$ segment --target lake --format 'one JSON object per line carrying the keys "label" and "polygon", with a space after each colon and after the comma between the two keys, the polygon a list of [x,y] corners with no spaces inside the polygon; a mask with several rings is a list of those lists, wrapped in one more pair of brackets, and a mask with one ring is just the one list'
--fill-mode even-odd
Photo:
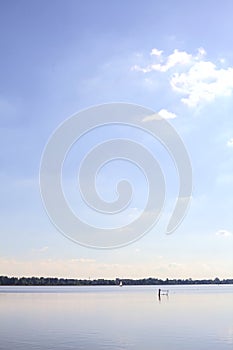
{"label": "lake", "polygon": [[60,287],[12,287],[4,286],[0,287],[0,349],[4,350],[67,349],[83,349],[88,350],[111,349],[170,350],[202,350],[206,349],[217,350],[232,349],[233,341],[233,285],[196,285],[194,286],[160,286],[162,290],[169,289],[168,295],[161,295],[161,300],[158,299],[157,292],[159,286],[106,286],[72,287],[68,286]]}

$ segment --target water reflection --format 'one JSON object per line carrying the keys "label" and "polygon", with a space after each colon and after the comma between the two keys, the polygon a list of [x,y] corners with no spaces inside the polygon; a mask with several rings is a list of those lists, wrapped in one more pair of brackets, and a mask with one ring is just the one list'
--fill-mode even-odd
{"label": "water reflection", "polygon": [[161,302],[162,299],[161,296],[166,297],[167,301],[169,298],[169,290],[162,290],[160,287],[158,290],[158,295],[157,293],[158,297],[158,301]]}
{"label": "water reflection", "polygon": [[137,287],[95,287],[80,287],[62,288],[44,287],[42,291],[40,287],[9,290],[0,287],[0,320],[1,324],[0,333],[1,343],[0,348],[5,350],[64,349],[152,349],[166,350],[170,348],[175,349],[204,349],[223,350],[232,348],[232,288],[222,286],[218,289],[213,286],[187,288],[187,286],[169,287],[169,293],[163,294],[164,287],[160,287],[160,297],[157,290],[153,286]]}

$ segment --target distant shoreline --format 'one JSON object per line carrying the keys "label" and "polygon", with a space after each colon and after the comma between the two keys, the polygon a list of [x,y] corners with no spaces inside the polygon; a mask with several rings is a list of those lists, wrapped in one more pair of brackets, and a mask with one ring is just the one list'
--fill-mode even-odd
{"label": "distant shoreline", "polygon": [[211,284],[216,285],[220,284],[224,285],[229,284],[233,284],[233,279],[220,279],[216,277],[215,279],[166,279],[164,280],[156,278],[130,279],[124,279],[116,278],[115,280],[109,279],[72,279],[49,277],[16,277],[0,276],[0,286],[97,286],[118,285],[122,282],[123,285],[196,285]]}

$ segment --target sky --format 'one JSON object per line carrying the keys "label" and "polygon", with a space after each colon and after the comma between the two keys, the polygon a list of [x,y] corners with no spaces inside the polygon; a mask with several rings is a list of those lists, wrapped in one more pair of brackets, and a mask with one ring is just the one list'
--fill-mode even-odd
{"label": "sky", "polygon": [[[232,1],[213,2],[208,0],[191,2],[183,1],[89,1],[50,1],[2,0],[0,15],[0,233],[1,237],[0,254],[0,275],[19,276],[50,276],[80,278],[141,278],[147,277],[170,278],[232,278],[233,219],[232,215],[233,201],[233,34],[232,18],[233,6]],[[103,141],[110,137],[128,137],[144,144],[157,156],[165,175],[167,187],[166,201],[161,218],[155,227],[139,240],[122,248],[105,250],[84,247],[64,237],[51,222],[42,203],[39,182],[39,173],[42,154],[50,136],[59,125],[72,115],[88,107],[111,102],[122,102],[145,106],[165,118],[179,134],[185,145],[191,161],[193,174],[193,191],[188,213],[179,228],[171,235],[165,235],[165,229],[177,194],[178,182],[175,166],[160,144],[138,131],[119,128],[114,130],[110,127],[102,132],[97,131],[81,140],[81,145],[73,147],[64,165],[64,190],[73,210],[85,220],[94,220],[96,225],[105,226],[109,224],[104,217],[97,217],[81,201],[76,184],[77,171],[82,157],[97,142]],[[146,184],[142,174],[125,162],[114,162],[105,167],[96,180],[98,192],[107,201],[115,200],[113,188],[120,177],[130,177],[136,193],[131,206],[122,220],[131,220],[145,204],[147,192]]]}

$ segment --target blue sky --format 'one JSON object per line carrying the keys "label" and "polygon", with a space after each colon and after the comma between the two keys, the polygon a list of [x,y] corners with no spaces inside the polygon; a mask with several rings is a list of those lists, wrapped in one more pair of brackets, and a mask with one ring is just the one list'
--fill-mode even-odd
{"label": "blue sky", "polygon": [[[230,0],[215,4],[211,1],[197,1],[193,3],[182,1],[162,1],[125,1],[67,1],[2,1],[0,15],[0,70],[0,177],[1,181],[0,194],[0,275],[43,275],[84,278],[147,277],[175,278],[232,277],[233,221],[232,217],[233,199],[233,124],[233,84],[232,17],[233,5]],[[182,138],[190,155],[193,171],[193,197],[188,214],[174,235],[166,236],[164,231],[176,192],[175,173],[164,151],[160,157],[167,177],[168,195],[163,217],[156,227],[140,240],[124,248],[106,251],[85,248],[63,237],[51,223],[45,212],[41,199],[38,179],[41,155],[49,137],[56,127],[68,117],[84,108],[106,102],[127,102],[142,105],[166,116]],[[75,171],[75,148],[65,171],[67,195],[74,206],[78,205],[69,186]],[[111,182],[106,185],[105,181],[114,170],[107,169],[99,180],[100,192],[111,199]],[[141,190],[137,201],[143,202],[143,187],[140,175],[136,174],[134,179],[138,180]],[[98,138],[97,134],[84,142],[87,149]],[[156,151],[160,145],[153,145],[146,137],[143,141]],[[139,134],[126,131],[126,135],[142,138]],[[126,169],[130,175],[133,169]]]}

